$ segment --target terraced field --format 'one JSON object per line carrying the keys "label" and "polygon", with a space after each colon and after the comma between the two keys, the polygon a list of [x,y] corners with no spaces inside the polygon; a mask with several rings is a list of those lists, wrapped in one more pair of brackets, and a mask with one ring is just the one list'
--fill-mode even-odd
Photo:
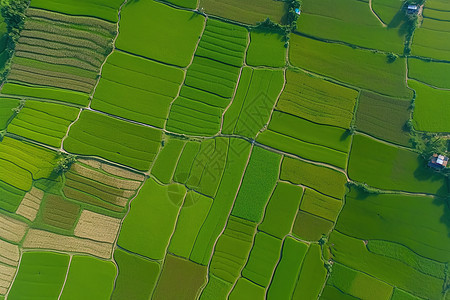
{"label": "terraced field", "polygon": [[[419,12],[417,29],[412,33],[403,3],[384,0],[301,1],[129,0],[9,0],[26,8],[23,15],[4,2],[0,30],[0,66],[5,66],[5,79],[0,87],[0,300],[47,299],[203,299],[363,299],[390,300],[413,299],[450,299],[450,214],[448,169],[435,170],[427,164],[430,153],[448,155],[448,123],[449,63],[446,38],[450,7],[445,0],[427,0]],[[24,24],[13,28],[6,11],[12,12]]]}

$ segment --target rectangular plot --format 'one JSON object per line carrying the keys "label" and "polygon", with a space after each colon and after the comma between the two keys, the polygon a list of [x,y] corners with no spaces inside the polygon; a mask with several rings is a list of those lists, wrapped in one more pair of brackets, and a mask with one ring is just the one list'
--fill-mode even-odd
{"label": "rectangular plot", "polygon": [[20,205],[21,202],[25,195],[25,191],[18,189],[18,188],[6,183],[2,181],[0,181],[0,208],[5,210],[9,212],[13,212],[17,210]]}
{"label": "rectangular plot", "polygon": [[320,192],[338,199],[343,199],[345,192],[345,186],[347,181],[345,175],[332,169],[321,166],[314,165],[287,157],[283,159],[281,170],[280,179],[287,180],[296,184],[301,184],[319,191]]}
{"label": "rectangular plot", "polygon": [[319,240],[323,235],[328,235],[330,232],[334,224],[333,222],[328,220],[309,213],[300,210],[297,214],[297,216],[292,230],[293,234],[299,237],[303,240],[310,241],[314,242]]}
{"label": "rectangular plot", "polygon": [[67,230],[73,229],[78,218],[80,211],[80,206],[66,200],[63,197],[55,195],[48,195],[45,200],[41,212],[41,217],[43,222],[48,225]]}
{"label": "rectangular plot", "polygon": [[115,240],[119,231],[119,227],[121,222],[121,219],[114,218],[86,210],[83,210],[75,228],[74,231],[75,236],[81,237],[103,242],[114,243]]}
{"label": "rectangular plot", "polygon": [[422,60],[421,59],[409,58],[408,61],[408,74],[409,78],[424,82],[436,87],[443,88],[450,88],[450,79],[442,74],[450,74],[450,64],[442,62],[434,62]]}
{"label": "rectangular plot", "polygon": [[19,100],[15,99],[5,98],[0,98],[0,130],[4,130],[14,116],[15,115],[13,109],[19,106]]}
{"label": "rectangular plot", "polygon": [[285,44],[283,36],[277,33],[268,33],[261,31],[254,30],[250,34],[250,42],[246,58],[246,64],[253,66],[281,67],[283,67],[286,65],[286,51]]}
{"label": "rectangular plot", "polygon": [[89,111],[84,111],[77,122],[72,126],[64,145],[67,151],[84,155],[96,155],[115,162],[124,164],[140,170],[148,170],[160,146],[161,136],[161,132],[152,128],[141,126]]}
{"label": "rectangular plot", "polygon": [[34,221],[41,204],[41,202],[44,196],[44,192],[34,187],[32,187],[30,191],[25,194],[20,204],[20,205],[16,211],[16,214],[20,215],[26,218],[31,221]]}
{"label": "rectangular plot", "polygon": [[337,218],[339,214],[340,210],[343,205],[342,201],[324,195],[314,190],[307,188],[301,202],[300,209],[304,211],[318,216],[334,222]]}
{"label": "rectangular plot", "polygon": [[325,124],[340,127],[345,129],[349,128],[353,117],[353,111],[358,93],[357,91],[322,79],[303,72],[298,72],[287,70],[286,75],[287,84],[276,105],[276,109],[284,112],[289,113],[316,123]]}
{"label": "rectangular plot", "polygon": [[0,250],[1,248],[0,255],[0,262],[11,266],[17,266],[19,262],[20,256],[19,248],[18,246],[2,240],[0,240]]}
{"label": "rectangular plot", "polygon": [[235,285],[228,298],[229,299],[233,300],[234,299],[264,299],[265,297],[265,292],[264,288],[250,281],[245,278],[241,277],[237,281]]}
{"label": "rectangular plot", "polygon": [[301,199],[302,199],[303,189],[298,186],[283,182],[278,182],[266,208],[263,221],[258,227],[258,230],[265,232],[281,239],[285,236],[290,233]]}
{"label": "rectangular plot", "polygon": [[157,179],[166,184],[170,183],[171,181],[180,156],[186,143],[186,141],[180,139],[172,138],[169,136],[167,140],[159,153],[157,159],[154,164],[152,168],[151,172]]}

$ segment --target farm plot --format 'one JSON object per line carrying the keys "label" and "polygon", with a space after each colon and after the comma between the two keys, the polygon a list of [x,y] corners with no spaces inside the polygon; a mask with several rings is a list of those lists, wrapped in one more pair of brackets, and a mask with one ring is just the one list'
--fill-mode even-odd
{"label": "farm plot", "polygon": [[284,45],[284,37],[277,33],[268,33],[261,31],[255,30],[250,32],[250,42],[247,53],[246,59],[246,63],[251,66],[283,67],[286,65],[286,48]]}
{"label": "farm plot", "polygon": [[450,89],[450,80],[445,74],[450,74],[450,64],[442,62],[434,62],[413,58],[408,58],[408,77],[435,87],[442,88]]}
{"label": "farm plot", "polygon": [[1,264],[0,265],[0,272],[1,276],[0,281],[0,297],[6,294],[14,279],[14,275],[15,275],[17,269],[14,267]]}
{"label": "farm plot", "polygon": [[353,117],[353,112],[358,92],[354,90],[319,78],[304,72],[288,70],[286,73],[286,85],[276,105],[276,109],[299,117],[317,123],[340,127],[345,129],[349,128]]}
{"label": "farm plot", "polygon": [[279,172],[281,156],[277,154],[258,147],[254,147],[247,167],[238,193],[231,213],[235,216],[254,222],[259,223],[263,217],[265,207],[272,193],[279,175]]}
{"label": "farm plot", "polygon": [[160,271],[160,266],[158,262],[149,260],[137,255],[131,254],[119,248],[117,248],[114,253],[114,259],[118,266],[119,271],[114,290],[110,299],[119,300],[129,298],[139,300],[150,299],[158,278]]}
{"label": "farm plot", "polygon": [[427,57],[440,60],[450,61],[450,11],[447,7],[443,12],[441,7],[437,6],[431,0],[425,7],[423,13],[424,16],[422,25],[415,31],[413,42],[411,48],[411,53],[416,56]]}
{"label": "farm plot", "polygon": [[400,24],[403,20],[399,19],[399,24],[394,28],[392,22],[390,27],[384,27],[370,10],[368,2],[353,0],[343,0],[338,2],[331,0],[304,0],[302,3],[302,12],[298,20],[298,31],[303,34],[327,40],[340,41],[366,48],[375,49],[402,54],[403,53],[406,31],[402,28]]}
{"label": "farm plot", "polygon": [[366,183],[371,186],[381,189],[392,190],[400,190],[412,192],[446,195],[447,191],[447,184],[443,176],[432,171],[426,166],[426,162],[417,153],[379,142],[371,138],[360,135],[355,135],[353,141],[349,162],[348,173],[350,178],[356,181]]}
{"label": "farm plot", "polygon": [[351,295],[357,298],[371,299],[375,300],[380,299],[390,299],[393,292],[393,287],[379,280],[368,275],[352,269],[337,263],[333,265],[333,271],[327,282],[327,284],[335,287],[346,294]]}
{"label": "farm plot", "polygon": [[[161,62],[182,67],[186,67],[190,62],[203,28],[205,18],[200,14],[188,11],[176,9],[164,4],[153,1],[131,1],[126,4],[122,10],[120,24],[120,33],[116,43],[116,47],[121,50],[132,53]],[[142,28],[147,28],[149,32],[141,33]]]}
{"label": "farm plot", "polygon": [[74,235],[78,237],[91,239],[92,240],[111,243],[114,243],[118,234],[121,221],[122,219],[114,218],[86,210],[83,210],[78,221],[76,226],[74,230]]}
{"label": "farm plot", "polygon": [[18,215],[22,216],[29,220],[33,222],[35,219],[41,204],[41,202],[44,196],[44,192],[41,190],[34,187],[32,187],[30,191],[25,194],[24,195],[20,204],[15,213]]}
{"label": "farm plot", "polygon": [[183,206],[179,214],[175,230],[172,236],[168,250],[170,252],[180,257],[189,258],[199,232],[207,216],[213,201],[212,199],[192,191],[189,191],[186,196]]}
{"label": "farm plot", "polygon": [[361,131],[374,136],[378,138],[387,140],[394,143],[405,146],[409,146],[410,135],[405,129],[406,124],[410,117],[411,112],[410,109],[411,103],[407,101],[380,95],[370,92],[362,91],[359,98],[358,107],[356,115],[356,127],[358,131]]}
{"label": "farm plot", "polygon": [[440,239],[445,241],[448,235],[447,220],[441,221],[449,211],[444,200],[430,197],[387,194],[369,195],[353,188],[346,198],[346,204],[336,225],[338,231],[356,238],[368,240],[376,239],[399,243],[404,245],[419,255],[443,262],[449,261],[450,256],[450,242],[440,243]]}
{"label": "farm plot", "polygon": [[409,80],[408,83],[416,92],[415,106],[413,116],[414,126],[417,130],[435,132],[450,132],[450,122],[448,118],[438,117],[444,114],[444,115],[450,111],[450,104],[448,101],[450,95],[450,91],[435,89],[417,81]]}
{"label": "farm plot", "polygon": [[7,182],[0,181],[0,208],[9,212],[13,212],[17,210],[21,202],[25,195],[25,191],[21,190],[14,186],[6,183]]}
{"label": "farm plot", "polygon": [[328,235],[332,228],[334,223],[331,221],[307,212],[300,210],[297,214],[295,222],[292,231],[294,235],[299,237],[303,240],[308,241],[318,241],[324,235]]}
{"label": "farm plot", "polygon": [[193,60],[187,71],[185,81],[178,97],[171,107],[166,129],[175,132],[184,134],[210,136],[219,132],[222,119],[223,110],[227,107],[233,96],[243,62],[247,43],[248,31],[243,27],[222,22],[210,18],[207,23]]}
{"label": "farm plot", "polygon": [[229,138],[219,137],[217,138],[205,140],[200,143],[192,141],[187,142],[180,157],[174,174],[173,181],[184,184],[189,188],[207,196],[211,197],[215,196],[221,180],[230,146]]}
{"label": "farm plot", "polygon": [[62,291],[60,299],[90,299],[94,300],[99,299],[108,299],[112,292],[114,286],[114,282],[117,272],[115,264],[110,261],[104,261],[96,258],[85,256],[80,256],[74,255],[71,260],[70,265],[64,287]]}
{"label": "farm plot", "polygon": [[94,109],[135,121],[163,128],[169,111],[169,106],[173,99],[177,96],[179,88],[184,78],[183,70],[119,51],[115,51],[108,59],[102,70],[102,77],[96,89],[94,97],[91,106]]}
{"label": "farm plot", "polygon": [[321,258],[321,250],[319,244],[311,244],[307,252],[303,261],[302,266],[296,286],[293,295],[293,299],[316,299],[320,292],[325,281],[327,272],[324,266],[323,262]]}
{"label": "farm plot", "polygon": [[278,111],[274,111],[267,130],[262,132],[257,138],[257,142],[298,156],[307,159],[330,164],[345,169],[347,162],[347,157],[350,147],[351,136],[346,130],[331,126],[317,124],[295,116]]}
{"label": "farm plot", "polygon": [[32,0],[30,6],[30,7],[43,9],[52,11],[56,11],[64,14],[86,16],[90,16],[101,19],[111,22],[118,22],[118,10],[120,6],[123,2],[122,0],[80,0],[75,1],[71,0]]}
{"label": "farm plot", "polygon": [[232,300],[245,299],[264,299],[265,295],[265,291],[264,288],[242,277],[237,280],[236,284],[230,294],[228,298],[228,299]]}
{"label": "farm plot", "polygon": [[[380,255],[370,252],[367,248],[364,241],[345,235],[335,230],[330,237],[329,244],[332,245],[330,249],[332,254],[333,260],[352,268],[358,270],[413,294],[426,299],[442,299],[443,278],[428,275],[417,270],[408,262],[389,257],[385,255]],[[410,250],[408,250],[415,260],[423,259],[415,253]],[[383,252],[388,253],[388,249],[384,249]]]}
{"label": "farm plot", "polygon": [[[46,87],[68,90],[88,94],[92,91],[96,81],[96,77],[106,56],[111,50],[112,39],[116,29],[116,24],[86,17],[75,17],[42,10],[29,9],[27,13],[27,20],[15,49],[15,56],[18,60],[13,60],[11,71],[8,75],[8,81],[33,88]],[[78,104],[87,105],[87,94],[86,101]],[[65,99],[57,99],[63,101]]]}
{"label": "farm plot", "polygon": [[284,241],[281,254],[280,260],[276,268],[270,285],[267,294],[267,299],[290,299],[294,292],[301,269],[304,258],[308,250],[308,245],[291,237],[287,237]]}
{"label": "farm plot", "polygon": [[98,156],[108,160],[123,164],[136,169],[145,171],[149,169],[151,163],[154,159],[161,144],[162,135],[161,131],[127,122],[101,114],[90,111],[83,111],[79,119],[71,128],[68,136],[64,143],[64,149],[69,152],[84,155]]}
{"label": "farm plot", "polygon": [[47,227],[52,231],[57,230],[55,231],[63,230],[63,232],[72,232],[78,219],[80,212],[80,206],[69,201],[68,201],[61,196],[51,194],[46,196],[44,200],[37,219],[35,224],[43,224],[44,228]]}
{"label": "farm plot", "polygon": [[62,288],[69,262],[69,255],[50,252],[23,252],[21,261],[18,273],[13,285],[8,296],[9,299],[29,299],[33,298],[54,299],[58,298],[61,288]]}
{"label": "farm plot", "polygon": [[320,192],[321,193],[337,199],[343,199],[346,189],[345,185],[347,181],[344,174],[332,169],[322,166],[313,165],[302,161],[287,157],[284,157],[281,166],[280,179],[288,181],[296,184],[300,184]]}
{"label": "farm plot", "polygon": [[2,130],[6,129],[11,120],[15,117],[15,113],[13,109],[19,107],[20,101],[16,99],[4,98],[0,98],[0,130]]}
{"label": "farm plot", "polygon": [[8,241],[17,244],[21,241],[27,232],[28,228],[27,224],[23,222],[3,214],[4,213],[0,213],[0,236],[2,240]]}
{"label": "farm plot", "polygon": [[60,148],[61,142],[67,131],[69,126],[77,117],[79,113],[79,109],[72,107],[53,103],[33,101],[28,100],[17,115],[8,126],[8,132],[14,134],[54,147]]}
{"label": "farm plot", "polygon": [[290,42],[290,59],[292,64],[312,72],[320,74],[351,85],[370,90],[383,94],[395,97],[410,99],[412,98],[412,91],[407,88],[406,81],[406,59],[400,58],[389,64],[386,55],[365,50],[358,49],[354,49],[346,45],[322,42],[304,37],[297,34],[292,34]]}
{"label": "farm plot", "polygon": [[[168,299],[196,299],[196,297],[199,293],[202,286],[206,283],[207,275],[207,267],[199,265],[187,260],[168,254],[167,253],[163,268],[157,285],[153,295],[152,299],[159,299],[163,300]],[[177,285],[177,288],[172,287],[176,281]]]}
{"label": "farm plot", "polygon": [[104,171],[104,169],[94,168],[81,163],[76,163],[72,165],[70,170],[64,174],[65,179],[62,191],[65,197],[75,201],[80,204],[85,208],[103,214],[112,216],[123,217],[127,209],[129,199],[135,195],[143,180],[143,177],[136,180],[131,180],[127,178],[126,170],[122,176]]}
{"label": "farm plot", "polygon": [[123,223],[118,240],[118,245],[127,250],[155,260],[163,259],[171,236],[175,226],[180,208],[185,198],[186,190],[184,186],[176,184],[165,186],[160,185],[152,179],[147,179],[139,194],[132,203],[130,211]]}
{"label": "farm plot", "polygon": [[291,232],[291,230],[303,193],[303,188],[284,182],[278,182],[266,207],[263,221],[258,227],[259,231],[267,233],[272,236],[282,239]]}
{"label": "farm plot", "polygon": [[0,181],[1,181],[23,191],[28,191],[31,187],[33,179],[48,178],[52,173],[56,159],[56,153],[43,148],[34,146],[26,142],[19,141],[11,138],[5,137],[0,144],[0,168],[3,172],[0,172]]}
{"label": "farm plot", "polygon": [[[247,141],[240,139],[230,139],[230,150],[228,154],[223,176],[217,192],[207,217],[201,228],[196,240],[190,256],[190,260],[203,265],[207,265],[212,254],[216,239],[218,238],[226,224],[227,219],[240,185],[249,157],[251,146]],[[223,282],[219,279],[214,279],[210,286],[214,286],[219,289]]]}
{"label": "farm plot", "polygon": [[241,271],[245,264],[248,256],[252,247],[254,236],[256,233],[256,223],[233,216],[229,216],[228,223],[223,233],[218,240],[209,267],[209,277],[213,276],[229,284],[220,289],[214,288],[214,280],[209,280],[202,294],[211,296],[214,295],[214,299],[224,298],[230,291],[234,283],[240,276]]}
{"label": "farm plot", "polygon": [[238,0],[228,0],[224,1],[214,0],[200,0],[199,7],[203,8],[207,14],[219,16],[228,19],[243,23],[255,25],[256,23],[264,21],[268,17],[273,21],[281,24],[284,23],[284,17],[286,9],[286,5],[282,2],[269,0],[251,0],[243,2]]}
{"label": "farm plot", "polygon": [[152,168],[151,173],[160,181],[165,184],[170,183],[174,174],[179,159],[184,148],[186,144],[186,140],[176,138],[170,136],[166,136],[164,143]]}
{"label": "farm plot", "polygon": [[222,133],[229,134],[234,134],[252,138],[255,138],[257,133],[269,122],[270,115],[277,98],[283,87],[284,83],[284,76],[283,71],[279,70],[259,69],[253,69],[246,67],[242,71],[236,94],[231,105],[226,112],[223,119],[223,124]]}
{"label": "farm plot", "polygon": [[400,1],[396,2],[388,0],[372,0],[372,7],[374,11],[387,26],[388,30],[393,27],[398,27],[403,20],[404,22],[404,12],[402,9],[403,5]]}

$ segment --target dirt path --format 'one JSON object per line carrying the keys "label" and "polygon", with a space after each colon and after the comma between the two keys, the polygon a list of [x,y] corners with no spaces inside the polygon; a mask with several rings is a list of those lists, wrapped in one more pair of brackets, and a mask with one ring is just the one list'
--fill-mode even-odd
{"label": "dirt path", "polygon": [[385,24],[374,10],[373,11],[372,2],[374,0],[369,0],[369,7],[372,13],[378,20],[382,25],[383,27],[387,27],[387,24]]}

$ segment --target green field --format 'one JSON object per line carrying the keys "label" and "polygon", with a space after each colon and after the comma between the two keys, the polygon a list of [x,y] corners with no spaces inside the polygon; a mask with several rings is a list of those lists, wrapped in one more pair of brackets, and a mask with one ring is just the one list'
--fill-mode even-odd
{"label": "green field", "polygon": [[[117,49],[122,50],[161,62],[182,67],[186,67],[189,63],[194,52],[197,41],[202,31],[204,19],[201,15],[194,13],[175,9],[163,4],[153,1],[130,1],[123,7],[120,23],[120,35],[116,42]],[[155,30],[140,33],[140,28],[160,28]],[[157,47],[160,45],[165,45],[165,47]]]}
{"label": "green field", "polygon": [[284,45],[283,37],[279,34],[275,33],[268,33],[261,31],[251,31],[250,36],[250,43],[248,48],[247,53],[246,61],[248,65],[253,66],[281,67],[284,67],[286,63],[286,49]]}
{"label": "green field", "polygon": [[394,62],[388,63],[386,55],[379,53],[374,53],[366,50],[354,49],[346,45],[322,42],[304,37],[294,34],[291,38],[291,45],[289,49],[290,61],[293,65],[321,75],[325,75],[330,78],[358,87],[374,91],[383,94],[396,97],[410,99],[412,96],[412,92],[406,88],[406,59],[400,58]]}
{"label": "green field", "polygon": [[244,2],[237,0],[228,0],[224,1],[212,0],[199,0],[199,6],[203,8],[206,13],[239,22],[249,24],[255,24],[263,21],[268,17],[275,22],[282,23],[284,19],[284,15],[285,5],[277,1],[269,0],[249,0]]}
{"label": "green field", "polygon": [[[441,19],[438,19],[427,17],[427,9],[424,10],[424,19],[421,27],[417,29],[414,35],[413,43],[411,49],[414,56],[427,57],[439,60],[443,60],[450,61],[450,26],[448,20],[450,20],[450,11],[441,12],[437,11],[441,16],[439,16]],[[443,16],[445,19],[441,20]]]}
{"label": "green field", "polygon": [[446,76],[450,71],[450,64],[441,62],[433,62],[425,61],[420,59],[408,58],[408,74],[409,78],[440,88],[450,88],[450,80]]}
{"label": "green field", "polygon": [[356,123],[355,123],[357,130],[394,143],[405,146],[409,146],[410,135],[405,129],[406,124],[409,119],[411,114],[409,101],[383,96],[370,92],[362,91],[359,98],[358,107],[356,114]]}
{"label": "green field", "polygon": [[358,92],[340,85],[338,85],[311,75],[307,73],[288,70],[286,73],[286,86],[277,103],[276,109],[311,121],[317,123],[335,126],[343,128],[349,128],[353,116],[353,112]]}
{"label": "green field", "polygon": [[440,175],[427,168],[425,161],[416,153],[408,150],[402,149],[383,143],[362,135],[356,135],[354,138],[348,166],[349,177],[353,180],[359,181],[380,189],[426,193],[441,195],[445,195],[448,193],[446,180]]}
{"label": "green field", "polygon": [[450,94],[450,91],[438,90],[416,81],[410,80],[408,82],[411,88],[413,88],[416,92],[415,108],[413,114],[414,127],[418,130],[422,131],[441,132],[450,132],[450,124],[447,118],[435,117],[447,112],[450,111],[450,107],[447,100]]}
{"label": "green field", "polygon": [[404,41],[406,33],[399,25],[395,26],[384,27],[370,11],[368,3],[364,1],[350,0],[342,0],[338,2],[331,0],[302,0],[302,13],[298,21],[298,31],[307,35],[322,39],[340,41],[366,48],[383,50],[402,54],[404,46]]}

